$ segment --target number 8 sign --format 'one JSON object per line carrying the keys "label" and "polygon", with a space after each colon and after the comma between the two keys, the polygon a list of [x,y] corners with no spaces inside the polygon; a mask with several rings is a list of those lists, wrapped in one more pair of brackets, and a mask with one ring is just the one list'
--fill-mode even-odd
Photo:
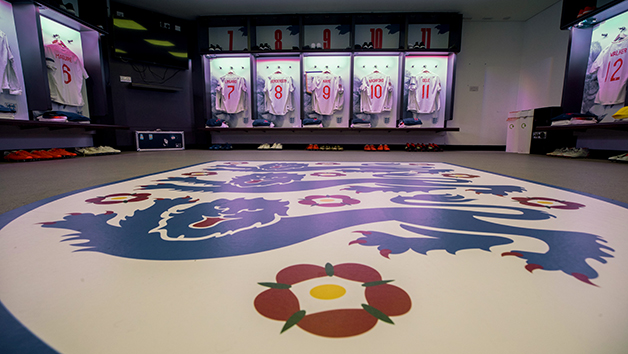
{"label": "number 8 sign", "polygon": [[299,46],[299,36],[298,32],[294,33],[289,26],[257,26],[257,43],[268,43],[272,49],[277,50],[289,49]]}

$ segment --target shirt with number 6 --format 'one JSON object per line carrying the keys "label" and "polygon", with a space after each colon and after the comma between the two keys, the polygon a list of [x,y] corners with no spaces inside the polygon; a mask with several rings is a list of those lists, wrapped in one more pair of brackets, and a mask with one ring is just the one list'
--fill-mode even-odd
{"label": "shirt with number 6", "polygon": [[65,105],[76,106],[84,106],[82,93],[83,81],[89,77],[85,70],[81,61],[72,51],[62,44],[51,44],[45,46],[45,53],[46,63],[48,70],[48,77],[51,96],[52,101]]}

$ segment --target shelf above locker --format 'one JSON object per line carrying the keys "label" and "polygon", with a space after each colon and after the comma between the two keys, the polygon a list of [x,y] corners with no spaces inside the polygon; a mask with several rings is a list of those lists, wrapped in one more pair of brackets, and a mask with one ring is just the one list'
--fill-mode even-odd
{"label": "shelf above locker", "polygon": [[129,126],[97,124],[89,124],[66,122],[47,122],[26,120],[14,119],[0,119],[0,126],[16,126],[22,129],[49,128],[49,130],[68,129],[77,129],[75,128],[83,129],[87,131],[96,130],[129,130]]}
{"label": "shelf above locker", "polygon": [[382,132],[404,132],[408,133],[421,131],[426,132],[436,132],[455,131],[459,131],[460,128],[403,128],[328,128],[312,128],[304,127],[280,128],[276,127],[272,128],[265,128],[261,127],[257,128],[249,127],[245,127],[241,128],[201,128],[200,130],[211,132],[247,132],[251,131],[260,132],[305,132],[303,131],[312,132],[316,131],[325,132],[364,132],[368,131],[373,132],[373,131]]}
{"label": "shelf above locker", "polygon": [[544,131],[563,130],[582,131],[592,129],[601,129],[624,130],[628,130],[628,121],[624,122],[614,122],[602,123],[586,124],[574,125],[552,126],[538,126],[534,128],[534,131]]}
{"label": "shelf above locker", "polygon": [[57,22],[63,24],[80,32],[89,31],[95,31],[103,35],[108,34],[104,29],[94,25],[90,24],[71,13],[63,10],[52,7],[44,3],[40,2],[34,2],[38,5],[40,14]]}

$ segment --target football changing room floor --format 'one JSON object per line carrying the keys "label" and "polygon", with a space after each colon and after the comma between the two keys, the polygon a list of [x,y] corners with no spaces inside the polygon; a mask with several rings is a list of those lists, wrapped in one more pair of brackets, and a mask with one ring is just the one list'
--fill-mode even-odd
{"label": "football changing room floor", "polygon": [[580,192],[445,162],[299,161],[218,159],[207,162],[62,193],[0,214],[0,297],[3,352],[120,353],[378,353],[382,352],[469,353],[623,353],[628,346],[627,234],[628,209],[625,203]]}

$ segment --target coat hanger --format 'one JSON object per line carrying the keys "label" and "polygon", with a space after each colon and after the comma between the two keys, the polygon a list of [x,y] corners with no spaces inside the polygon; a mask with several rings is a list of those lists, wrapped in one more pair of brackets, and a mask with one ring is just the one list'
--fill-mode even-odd
{"label": "coat hanger", "polygon": [[280,66],[277,66],[277,71],[276,69],[275,74],[280,74],[282,73],[281,68]]}
{"label": "coat hanger", "polygon": [[54,34],[53,37],[54,39],[52,43],[55,44],[57,44],[65,48],[67,48],[66,46],[60,38],[61,37],[57,34]]}
{"label": "coat hanger", "polygon": [[329,69],[328,70],[328,66],[325,66],[325,70],[322,72],[325,74],[329,74],[331,73]]}
{"label": "coat hanger", "polygon": [[617,41],[622,40],[626,38],[626,32],[625,34],[626,27],[620,27],[619,29],[620,31],[617,36],[614,40],[615,41]]}

